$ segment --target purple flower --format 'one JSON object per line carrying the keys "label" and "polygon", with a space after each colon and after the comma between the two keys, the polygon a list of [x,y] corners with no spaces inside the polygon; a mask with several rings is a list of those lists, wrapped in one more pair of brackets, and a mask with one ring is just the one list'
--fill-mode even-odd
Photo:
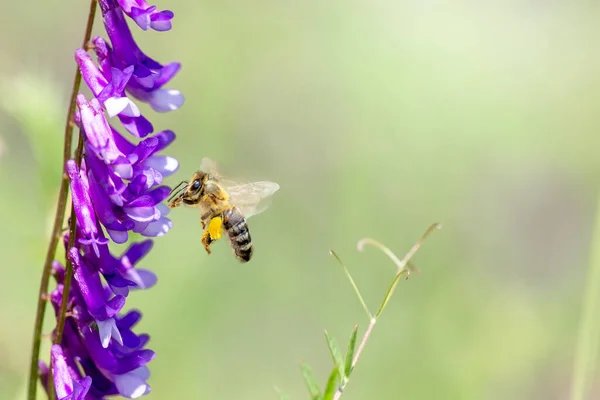
{"label": "purple flower", "polygon": [[[142,0],[99,0],[110,44],[98,36],[93,40],[97,63],[82,49],[75,50],[75,58],[83,78],[94,97],[88,100],[82,93],[78,95],[75,122],[81,129],[84,144],[81,162],[70,160],[64,165],[70,181],[76,229],[63,237],[67,258],[73,267],[73,277],[67,298],[67,308],[70,317],[66,319],[60,343],[52,347],[51,360],[53,382],[58,399],[85,400],[103,399],[112,395],[137,398],[150,392],[148,364],[156,354],[147,348],[150,336],[134,333],[134,327],[141,317],[140,311],[123,312],[127,298],[133,290],[153,288],[157,281],[156,275],[148,269],[138,268],[138,264],[153,247],[152,239],[133,243],[118,257],[111,253],[108,242],[125,243],[132,231],[148,237],[162,236],[171,229],[172,223],[167,217],[168,209],[163,203],[171,189],[162,184],[164,178],[177,170],[178,160],[162,153],[176,137],[169,129],[154,134],[152,124],[144,117],[130,96],[148,103],[158,112],[174,110],[184,103],[180,91],[163,88],[181,68],[179,63],[161,64],[145,55],[136,44],[125,20],[126,14],[143,29],[170,30],[172,11],[159,11]],[[56,260],[52,266],[57,285],[49,297],[58,317],[63,294],[66,270]],[[40,375],[43,384],[48,383],[50,368],[41,362]],[[117,125],[119,120],[127,132],[142,140],[132,142],[121,133]],[[68,243],[70,233],[75,236],[71,248]]]}
{"label": "purple flower", "polygon": [[118,116],[126,129],[136,137],[144,137],[153,131],[153,126],[146,118],[142,116],[139,109],[135,103],[124,95],[126,85],[133,74],[134,66],[132,65],[122,70],[108,66],[105,70],[101,71],[94,63],[91,58],[84,49],[78,49],[75,53],[75,58],[80,68],[84,80],[95,96],[104,107],[108,113],[109,117]]}
{"label": "purple flower", "polygon": [[70,359],[68,363],[66,358],[63,354],[61,346],[57,345],[53,345],[51,349],[51,359],[56,397],[59,400],[82,400],[86,398],[86,395],[90,388],[92,380],[89,376],[81,377],[73,359]]}
{"label": "purple flower", "polygon": [[125,303],[125,296],[119,295],[115,295],[110,291],[105,289],[100,278],[100,272],[85,264],[77,248],[71,248],[68,253],[68,257],[72,263],[74,270],[74,277],[80,293],[89,314],[93,318],[100,329],[100,335],[105,348],[112,336],[118,341],[121,341],[119,333],[116,329],[113,318],[122,308]]}
{"label": "purple flower", "polygon": [[88,179],[85,174],[80,173],[74,161],[69,160],[66,167],[71,183],[71,188],[74,207],[78,221],[81,227],[80,232],[82,237],[79,238],[79,243],[92,246],[96,254],[99,254],[98,246],[107,243],[106,239],[99,237],[99,233],[97,226],[94,210],[91,202]]}
{"label": "purple flower", "polygon": [[137,45],[125,20],[123,9],[113,1],[104,0],[99,3],[103,11],[104,21],[112,47],[99,37],[94,37],[93,42],[99,63],[103,71],[113,68],[123,70],[130,66],[134,67],[133,75],[129,80],[126,86],[126,90],[135,97],[142,101],[149,103],[154,110],[160,112],[172,111],[180,107],[184,101],[183,95],[177,90],[163,88],[176,74],[181,69],[181,64],[176,62],[165,65],[161,64],[144,54]]}
{"label": "purple flower", "polygon": [[174,16],[173,12],[166,10],[160,12],[156,10],[157,6],[149,6],[146,1],[140,0],[119,0],[118,2],[126,14],[135,21],[138,26],[143,30],[147,30],[149,27],[157,31],[166,31],[171,29],[171,20]]}
{"label": "purple flower", "polygon": [[[144,348],[150,338],[147,334],[137,335],[130,329],[142,318],[139,311],[134,310],[124,315],[114,317],[114,329],[122,333],[123,340],[117,341],[110,341],[108,347],[104,345],[99,334],[101,328],[95,324],[80,301],[79,287],[75,285],[70,292],[69,301],[73,316],[66,321],[61,344],[56,346],[64,355],[66,370],[69,374],[62,373],[60,382],[55,378],[55,384],[66,386],[71,382],[71,386],[75,392],[77,384],[90,392],[85,399],[103,398],[103,396],[119,394],[129,398],[136,398],[148,393],[150,388],[146,381],[150,375],[146,364],[154,358],[155,353]],[[64,286],[60,283],[51,295],[51,301],[56,311],[59,310]],[[82,378],[74,361],[76,358],[87,378]],[[56,374],[56,370],[54,366],[52,371]],[[70,376],[71,380],[66,379]]]}
{"label": "purple flower", "polygon": [[129,142],[108,124],[98,100],[94,99],[88,102],[83,95],[78,95],[77,102],[80,112],[81,123],[87,139],[85,165],[89,182],[89,195],[95,206],[97,217],[115,242],[122,243],[126,241],[130,230],[151,237],[164,235],[172,226],[171,221],[166,216],[169,209],[160,203],[169,195],[170,187],[160,186],[163,178],[176,171],[178,164],[174,158],[157,154],[176,138],[172,131],[163,131],[134,145]]}
{"label": "purple flower", "polygon": [[83,262],[97,269],[102,275],[114,295],[128,296],[130,289],[147,289],[152,287],[157,283],[157,278],[155,274],[148,270],[134,267],[139,261],[152,249],[153,243],[150,239],[146,241],[132,244],[119,258],[114,257],[110,252],[107,245],[99,247],[99,255],[89,251],[83,253]]}
{"label": "purple flower", "polygon": [[[119,29],[125,33],[117,34],[115,38],[111,38],[112,42],[119,41],[121,46],[113,49],[100,37],[94,37],[93,42],[99,63],[105,68],[124,68],[133,65],[134,69],[133,75],[126,85],[126,90],[138,99],[149,104],[156,112],[166,112],[175,110],[183,104],[184,98],[180,91],[162,88],[180,71],[181,63],[172,63],[165,65],[160,64],[143,53],[133,40],[126,40],[132,37],[119,9],[115,10],[112,17],[107,22],[115,26],[115,30]],[[124,52],[116,52],[122,47],[127,48]]]}

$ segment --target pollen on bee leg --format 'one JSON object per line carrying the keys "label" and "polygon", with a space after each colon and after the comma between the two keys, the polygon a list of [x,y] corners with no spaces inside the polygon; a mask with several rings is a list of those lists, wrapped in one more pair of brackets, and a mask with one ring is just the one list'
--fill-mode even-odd
{"label": "pollen on bee leg", "polygon": [[211,253],[210,248],[211,242],[212,244],[212,239],[208,230],[206,230],[203,235],[202,238],[202,243],[206,251],[210,256]]}
{"label": "pollen on bee leg", "polygon": [[222,238],[222,219],[220,216],[214,218],[209,222],[208,231],[212,239],[213,240],[217,240]]}

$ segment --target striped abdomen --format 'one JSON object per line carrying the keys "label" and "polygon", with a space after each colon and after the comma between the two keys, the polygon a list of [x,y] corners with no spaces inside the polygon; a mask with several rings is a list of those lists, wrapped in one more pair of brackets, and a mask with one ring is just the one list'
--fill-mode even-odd
{"label": "striped abdomen", "polygon": [[223,227],[228,236],[231,245],[237,258],[243,262],[249,261],[252,255],[253,250],[250,233],[248,227],[245,217],[239,209],[235,207],[230,208],[222,213]]}

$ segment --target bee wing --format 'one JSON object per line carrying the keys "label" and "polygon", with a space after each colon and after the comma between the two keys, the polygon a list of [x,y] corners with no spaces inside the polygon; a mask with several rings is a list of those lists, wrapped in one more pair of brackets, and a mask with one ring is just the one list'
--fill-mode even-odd
{"label": "bee wing", "polygon": [[213,176],[218,177],[219,175],[217,163],[213,160],[207,157],[205,157],[201,159],[200,170]]}
{"label": "bee wing", "polygon": [[240,209],[246,218],[256,215],[266,210],[270,205],[272,195],[281,187],[276,183],[268,181],[260,181],[246,184],[238,184],[227,182],[222,182],[226,191],[229,195],[229,199],[231,203]]}
{"label": "bee wing", "polygon": [[241,183],[224,178],[220,173],[217,163],[208,157],[204,157],[201,161],[200,170],[215,177],[226,192],[228,193],[230,202],[234,205],[239,208],[246,218],[256,215],[266,210],[269,206],[271,202],[271,196],[280,188],[277,183],[267,181],[263,181],[248,183]]}

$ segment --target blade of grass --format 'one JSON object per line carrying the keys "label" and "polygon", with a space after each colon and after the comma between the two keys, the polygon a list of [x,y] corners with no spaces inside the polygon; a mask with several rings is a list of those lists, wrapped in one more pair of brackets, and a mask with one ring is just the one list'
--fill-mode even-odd
{"label": "blade of grass", "polygon": [[321,392],[317,383],[316,384],[316,379],[312,370],[307,363],[303,362],[301,365],[302,374],[308,389],[311,399],[315,400],[320,398]]}
{"label": "blade of grass", "polygon": [[407,271],[408,270],[402,270],[401,272],[397,274],[392,282],[389,287],[379,308],[375,316],[376,320],[381,314],[385,308],[391,297],[403,273]]}
{"label": "blade of grass", "polygon": [[600,331],[600,194],[598,195],[594,233],[592,237],[592,245],[585,292],[583,299],[575,357],[572,383],[571,400],[582,400],[587,399],[596,372]]}
{"label": "blade of grass", "polygon": [[339,369],[337,368],[333,368],[328,379],[322,399],[325,400],[332,400],[337,388],[337,384],[339,375]]}
{"label": "blade of grass", "polygon": [[357,334],[358,330],[358,326],[359,325],[355,324],[352,331],[348,345],[345,357],[344,378],[345,379],[349,377],[353,369],[352,362],[354,356],[354,352],[356,347]]}
{"label": "blade of grass", "polygon": [[345,378],[344,371],[344,361],[336,339],[332,336],[325,330],[324,332],[326,337],[330,353],[335,367],[338,369],[340,378],[341,379]]}
{"label": "blade of grass", "polygon": [[284,393],[277,387],[274,387],[274,389],[278,394],[280,398],[280,400],[290,400],[289,396],[288,396]]}

